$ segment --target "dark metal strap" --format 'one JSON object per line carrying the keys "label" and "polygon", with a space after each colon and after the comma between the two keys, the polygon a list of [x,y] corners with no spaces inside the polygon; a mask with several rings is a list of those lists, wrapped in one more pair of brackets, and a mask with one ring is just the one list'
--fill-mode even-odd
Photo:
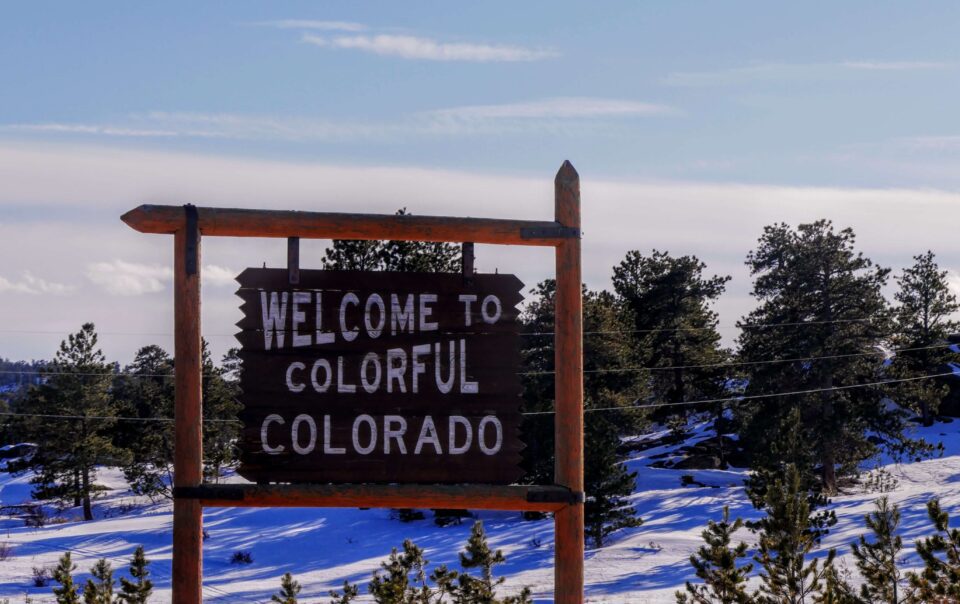
{"label": "dark metal strap", "polygon": [[585,503],[586,498],[584,492],[579,492],[557,487],[552,487],[541,490],[537,490],[531,489],[527,494],[527,501],[533,503],[564,503],[572,505]]}
{"label": "dark metal strap", "polygon": [[185,245],[185,270],[187,275],[194,275],[198,273],[198,247],[199,241],[198,212],[196,206],[189,204],[184,205],[185,217],[185,232],[186,236]]}
{"label": "dark metal strap", "polygon": [[202,485],[190,487],[173,487],[173,499],[191,500],[204,499],[231,500],[244,500],[244,494],[243,485]]}
{"label": "dark metal strap", "polygon": [[581,232],[579,228],[562,226],[546,227],[541,228],[535,227],[525,228],[521,228],[521,238],[526,239],[559,238],[567,238],[576,239],[581,237]]}

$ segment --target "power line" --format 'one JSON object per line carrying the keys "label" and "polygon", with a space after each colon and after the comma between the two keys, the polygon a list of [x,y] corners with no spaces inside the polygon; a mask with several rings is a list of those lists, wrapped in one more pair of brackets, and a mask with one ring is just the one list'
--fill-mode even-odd
{"label": "power line", "polygon": [[[121,416],[105,416],[54,414],[43,414],[10,412],[0,412],[0,417],[30,417],[50,419],[98,420],[156,422],[175,422],[175,418],[163,417],[143,417]],[[201,419],[205,423],[240,423],[239,420],[231,419]]]}
{"label": "power line", "polygon": [[[629,411],[640,409],[679,406],[683,406],[751,400],[789,396],[820,393],[878,386],[889,384],[924,380],[955,375],[953,372],[937,374],[848,385],[825,388],[783,392],[768,394],[744,395],[724,398],[704,399],[692,401],[669,402],[640,405],[629,407],[612,407],[584,409],[584,413],[606,411]],[[556,410],[551,411],[527,412],[521,415],[531,416],[555,414]]]}
{"label": "power line", "polygon": [[[714,363],[671,366],[647,366],[584,370],[585,374],[596,373],[622,373],[646,371],[659,371],[722,367],[748,366],[795,362],[808,362],[812,361],[882,355],[894,355],[900,353],[949,348],[956,344],[938,344],[929,346],[897,348],[857,353],[786,358],[751,361],[731,361]],[[47,371],[42,370],[0,370],[0,374],[21,375],[110,377],[153,378],[175,378],[175,373],[140,373],[119,371],[115,372],[69,372]],[[528,372],[518,372],[518,375],[553,375],[555,371],[530,371]],[[212,377],[208,375],[204,379]]]}

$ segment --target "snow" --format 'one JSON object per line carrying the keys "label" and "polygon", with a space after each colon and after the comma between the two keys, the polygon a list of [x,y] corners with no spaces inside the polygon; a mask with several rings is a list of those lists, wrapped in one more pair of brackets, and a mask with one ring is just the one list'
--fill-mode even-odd
{"label": "snow", "polygon": [[[390,510],[326,509],[226,509],[207,509],[203,518],[210,537],[204,543],[205,603],[266,602],[279,586],[279,576],[289,571],[304,585],[301,602],[328,602],[328,590],[339,589],[344,580],[365,584],[382,560],[407,537],[425,549],[431,564],[444,563],[457,568],[457,554],[469,535],[471,521],[441,529],[429,519],[404,524],[392,518]],[[755,520],[761,516],[750,504],[743,491],[744,470],[682,470],[649,467],[653,457],[709,436],[706,423],[697,425],[686,442],[634,452],[626,464],[638,474],[636,491],[631,498],[645,524],[616,534],[605,547],[586,551],[587,598],[588,602],[647,603],[674,602],[673,593],[694,577],[687,558],[701,545],[700,534],[709,519],[719,519],[723,506],[730,505],[731,515]],[[53,602],[49,588],[32,588],[29,583],[33,566],[53,566],[63,551],[72,550],[82,582],[91,564],[105,556],[122,575],[137,544],[145,546],[157,588],[152,602],[169,602],[171,511],[169,502],[154,503],[131,495],[117,469],[102,470],[98,481],[111,489],[95,501],[96,521],[82,522],[79,509],[62,510],[57,522],[40,529],[26,528],[21,520],[7,516],[0,520],[0,543],[10,543],[14,554],[0,563],[0,597],[21,603],[26,592],[37,602]],[[917,435],[945,445],[943,458],[898,464],[886,458],[875,462],[899,482],[887,495],[901,506],[906,565],[919,566],[912,542],[932,532],[924,504],[937,495],[951,516],[960,516],[960,441],[955,422],[910,429]],[[509,562],[498,568],[508,579],[503,592],[514,593],[527,584],[533,589],[537,602],[552,602],[553,520],[522,521],[517,513],[482,512],[477,515],[483,520],[493,546],[503,549]],[[866,493],[857,487],[831,501],[839,522],[824,539],[819,555],[836,546],[841,562],[856,575],[849,544],[863,531],[862,517],[871,510],[878,493]],[[30,502],[29,477],[0,474],[0,505],[9,506]],[[229,564],[232,553],[249,549],[254,563],[242,566]],[[756,537],[744,528],[737,536],[753,546]],[[706,486],[680,486],[683,474]],[[634,440],[648,442],[666,434],[661,431]]]}

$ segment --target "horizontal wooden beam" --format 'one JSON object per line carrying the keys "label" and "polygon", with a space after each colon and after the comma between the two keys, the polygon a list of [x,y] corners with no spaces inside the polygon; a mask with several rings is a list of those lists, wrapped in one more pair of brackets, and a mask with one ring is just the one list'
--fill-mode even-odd
{"label": "horizontal wooden beam", "polygon": [[558,486],[520,485],[354,485],[241,484],[194,486],[173,489],[175,499],[200,500],[202,507],[339,507],[473,509],[553,512],[573,503],[583,501],[583,495]]}
{"label": "horizontal wooden beam", "polygon": [[[555,246],[571,238],[579,237],[579,231],[564,227],[557,222],[404,215],[355,214],[197,207],[199,230],[203,236],[258,237],[294,237],[320,239],[401,240],[443,242],[462,242],[466,240],[477,243],[542,246]],[[121,219],[132,228],[143,233],[171,234],[184,227],[185,213],[182,206],[142,205],[122,215]]]}

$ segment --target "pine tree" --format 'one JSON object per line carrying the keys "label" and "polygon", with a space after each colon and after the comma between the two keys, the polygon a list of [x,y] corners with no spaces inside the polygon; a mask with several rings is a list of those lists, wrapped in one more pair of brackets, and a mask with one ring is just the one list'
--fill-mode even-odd
{"label": "pine tree", "polygon": [[331,598],[330,604],[349,604],[359,596],[359,589],[356,585],[352,584],[345,580],[343,587],[343,591],[339,592],[335,590],[330,591],[329,594]]}
{"label": "pine tree", "polygon": [[[43,372],[44,382],[28,392],[19,411],[28,415],[17,427],[20,438],[37,443],[36,453],[10,466],[11,471],[33,471],[34,498],[72,501],[75,506],[82,505],[84,520],[93,520],[91,499],[96,490],[96,466],[120,457],[121,453],[112,444],[110,435],[117,421],[109,419],[117,414],[109,392],[114,370],[97,347],[97,335],[93,323],[88,323],[62,343],[53,360]],[[63,415],[72,416],[68,420],[51,417]]]}
{"label": "pine tree", "polygon": [[[613,269],[613,287],[629,316],[628,329],[633,332],[634,365],[656,368],[650,373],[651,401],[670,403],[656,414],[659,419],[678,413],[685,418],[688,407],[676,405],[688,401],[720,397],[725,389],[725,371],[716,365],[726,360],[726,354],[720,345],[721,338],[717,328],[718,318],[711,306],[723,292],[729,276],[704,276],[706,265],[694,256],[675,257],[655,249],[648,257],[635,250],[629,252],[621,263]],[[716,414],[716,428],[719,436],[722,432],[722,407]]]}
{"label": "pine tree", "polygon": [[72,562],[70,552],[65,552],[59,560],[58,565],[53,573],[53,579],[61,586],[53,588],[53,594],[55,595],[57,604],[80,604],[79,596],[77,591],[77,587],[73,580],[72,573],[77,567]]}
{"label": "pine tree", "polygon": [[[960,323],[950,319],[960,308],[956,296],[950,291],[947,281],[947,271],[941,271],[932,252],[914,257],[915,263],[898,277],[899,290],[894,296],[899,305],[895,310],[896,326],[895,346],[905,350],[895,355],[891,368],[891,376],[898,378],[910,378],[938,373],[946,363],[957,360],[957,354],[944,345],[948,336],[960,329]],[[897,384],[891,388],[892,396],[897,402],[919,412],[924,426],[930,425],[949,389],[943,382],[932,380],[917,380]]]}
{"label": "pine tree", "polygon": [[504,582],[504,578],[494,579],[493,570],[494,566],[502,564],[506,561],[501,550],[491,550],[487,541],[482,522],[477,520],[473,526],[464,552],[459,553],[460,566],[466,571],[477,568],[480,572],[480,577],[476,578],[466,573],[460,575],[462,598],[472,602],[492,602],[497,587]]}
{"label": "pine tree", "polygon": [[106,559],[101,559],[92,567],[91,572],[93,578],[86,581],[83,591],[83,600],[84,604],[114,604],[113,591],[115,583],[111,566]]}
{"label": "pine tree", "polygon": [[[204,422],[203,437],[204,475],[218,483],[223,469],[236,459],[236,442],[239,436],[240,426],[236,416],[240,410],[239,396],[239,381],[226,379],[228,370],[214,365],[206,340],[202,344],[202,393]],[[229,361],[229,354],[224,360]]]}
{"label": "pine tree", "polygon": [[[785,391],[814,391],[808,394],[754,399],[737,407],[741,441],[748,447],[754,468],[776,473],[788,460],[778,446],[796,426],[788,419],[795,410],[801,415],[799,442],[816,456],[823,493],[830,495],[837,493],[837,476],[856,472],[857,464],[876,452],[878,446],[867,436],[872,432],[888,442],[902,442],[903,417],[883,404],[884,392],[879,388],[842,388],[876,381],[882,377],[882,356],[863,353],[875,352],[889,331],[887,308],[881,292],[890,270],[878,267],[856,250],[853,230],[835,231],[831,222],[823,220],[794,228],[781,224],[766,227],[757,247],[746,260],[754,277],[753,295],[761,304],[741,321],[740,356],[748,365],[746,394],[762,396]],[[815,465],[800,465],[805,484]],[[798,359],[792,362],[768,363],[772,359]]]}
{"label": "pine tree", "polygon": [[279,593],[271,596],[271,601],[280,604],[297,604],[297,597],[302,588],[299,582],[294,579],[291,573],[287,572],[281,578],[281,588]]}
{"label": "pine tree", "polygon": [[845,577],[841,575],[840,571],[835,564],[829,564],[824,568],[823,579],[823,586],[813,599],[814,604],[872,604],[877,601],[867,599],[862,599],[858,597],[855,591],[849,584]]}
{"label": "pine tree", "polygon": [[423,550],[418,547],[410,540],[404,540],[402,554],[394,547],[386,562],[381,563],[381,569],[375,572],[369,586],[369,591],[378,604],[405,604],[410,601],[417,602],[425,602],[430,601],[423,596],[424,592],[430,593],[427,585],[425,568],[428,563],[423,556]]}
{"label": "pine tree", "polygon": [[762,583],[756,599],[763,604],[800,604],[821,590],[826,569],[832,566],[837,551],[831,549],[822,564],[816,559],[808,563],[806,557],[819,542],[819,533],[811,520],[811,511],[806,492],[802,489],[800,472],[794,465],[788,465],[783,480],[777,478],[767,490],[765,507],[767,516],[759,521],[760,534],[757,553],[754,559],[762,566],[761,577]]}
{"label": "pine tree", "polygon": [[896,604],[900,603],[899,590],[900,574],[897,567],[897,558],[902,548],[902,538],[896,534],[900,521],[900,511],[897,505],[891,506],[887,497],[882,497],[875,502],[876,510],[864,517],[866,525],[873,534],[873,542],[868,541],[866,536],[861,535],[858,542],[852,543],[852,551],[857,563],[858,568],[865,581],[861,588],[861,597],[870,602]]}
{"label": "pine tree", "polygon": [[629,472],[623,463],[622,455],[619,451],[621,427],[616,424],[618,413],[598,413],[585,424],[585,441],[590,443],[584,453],[585,489],[587,496],[584,512],[586,535],[596,548],[603,547],[609,535],[621,529],[642,526],[642,520],[636,516],[636,509],[626,499],[636,488],[636,472]]}
{"label": "pine tree", "polygon": [[953,602],[960,601],[960,529],[949,529],[949,515],[941,508],[939,500],[935,498],[927,503],[928,514],[937,532],[933,536],[916,541],[916,549],[925,566],[920,573],[912,572],[908,574],[910,589],[908,601],[912,603],[941,602]]}
{"label": "pine tree", "polygon": [[676,595],[678,604],[748,604],[752,602],[752,597],[746,592],[746,583],[753,566],[749,564],[738,565],[738,560],[747,556],[747,544],[742,542],[731,548],[732,535],[743,526],[743,522],[739,517],[731,524],[729,516],[729,506],[724,506],[721,522],[708,521],[707,529],[700,533],[706,545],[700,547],[696,553],[690,557],[690,563],[694,567],[697,577],[704,581],[704,585],[696,585],[686,582],[686,593],[678,591]]}
{"label": "pine tree", "polygon": [[118,596],[118,600],[127,604],[146,604],[152,592],[153,585],[149,578],[150,571],[146,568],[150,563],[146,558],[143,546],[137,546],[129,570],[130,575],[134,580],[129,580],[124,577],[120,577],[121,592]]}
{"label": "pine tree", "polygon": [[[134,493],[151,497],[171,497],[173,453],[173,422],[142,421],[125,423],[122,430],[115,431],[114,444],[127,453],[123,469],[125,477]],[[148,418],[172,418],[174,414],[174,395],[173,360],[166,351],[155,345],[147,345],[138,350],[133,361],[114,381],[113,394],[120,414],[127,417]]]}

